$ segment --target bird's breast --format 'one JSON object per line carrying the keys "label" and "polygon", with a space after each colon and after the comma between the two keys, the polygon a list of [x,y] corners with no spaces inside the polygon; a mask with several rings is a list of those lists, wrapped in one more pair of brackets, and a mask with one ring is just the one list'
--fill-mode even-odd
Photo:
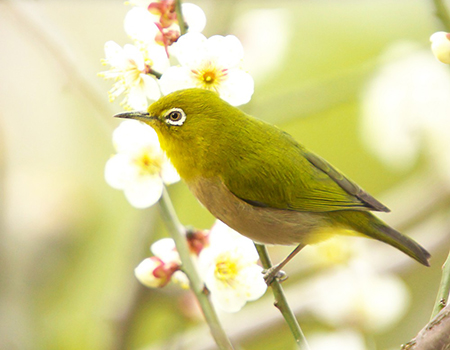
{"label": "bird's breast", "polygon": [[235,196],[225,185],[219,177],[212,178],[199,178],[187,182],[190,189],[199,201],[217,218],[238,232],[259,243],[272,244],[291,245],[301,243],[309,244],[318,242],[329,237],[329,230],[326,219],[322,213],[315,213],[294,211],[263,207],[257,207],[246,202]]}

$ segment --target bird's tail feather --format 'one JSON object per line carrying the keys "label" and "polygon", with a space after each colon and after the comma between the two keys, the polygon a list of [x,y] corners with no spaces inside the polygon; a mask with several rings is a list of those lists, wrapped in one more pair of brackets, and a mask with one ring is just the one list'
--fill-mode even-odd
{"label": "bird's tail feather", "polygon": [[351,221],[345,220],[347,224],[350,223],[353,229],[364,235],[386,243],[398,249],[416,260],[420,263],[426,266],[430,266],[428,261],[431,256],[429,252],[415,241],[397,231],[369,212],[353,212],[352,216],[356,214],[359,218],[353,217]]}

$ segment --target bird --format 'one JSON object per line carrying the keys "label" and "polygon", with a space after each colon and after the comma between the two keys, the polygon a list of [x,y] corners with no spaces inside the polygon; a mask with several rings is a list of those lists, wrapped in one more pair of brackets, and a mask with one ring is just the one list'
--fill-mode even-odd
{"label": "bird", "polygon": [[191,88],[173,92],[152,103],[146,111],[134,111],[119,113],[115,117],[138,120],[153,128],[157,133],[161,147],[193,194],[210,213],[233,229],[257,243],[275,245],[297,245],[288,257],[267,271],[265,277],[268,284],[281,275],[281,268],[297,254],[303,247],[323,241],[335,235],[353,235],[371,238],[391,245],[424,265],[429,267],[430,254],[418,243],[394,229],[371,212],[389,212],[389,209],[324,159],[307,149],[286,132],[273,125],[251,116],[221,99],[217,92],[198,88]]}

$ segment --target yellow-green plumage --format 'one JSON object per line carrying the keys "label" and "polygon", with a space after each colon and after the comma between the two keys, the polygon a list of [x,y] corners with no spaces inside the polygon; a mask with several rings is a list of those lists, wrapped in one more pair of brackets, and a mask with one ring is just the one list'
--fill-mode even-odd
{"label": "yellow-green plumage", "polygon": [[188,89],[175,92],[161,99],[150,106],[147,113],[126,113],[118,116],[141,120],[154,128],[158,134],[162,147],[181,176],[198,199],[212,214],[242,234],[258,242],[276,244],[315,243],[328,237],[332,234],[361,234],[387,243],[399,249],[423,264],[428,265],[429,253],[414,241],[391,228],[368,211],[389,211],[386,207],[371,196],[321,158],[307,150],[286,133],[271,125],[250,116],[220,99],[216,93],[199,89]]}

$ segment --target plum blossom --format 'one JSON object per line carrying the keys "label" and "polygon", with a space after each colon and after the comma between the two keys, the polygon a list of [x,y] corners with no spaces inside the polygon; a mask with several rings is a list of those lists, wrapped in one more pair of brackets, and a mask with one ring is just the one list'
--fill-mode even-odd
{"label": "plum blossom", "polygon": [[247,301],[252,301],[258,299],[265,293],[267,286],[263,278],[262,271],[262,267],[257,264],[259,258],[253,243],[251,240],[239,234],[218,220],[211,230],[209,237],[210,245],[201,251],[198,260],[199,271],[204,281],[206,286],[210,290],[213,302],[221,309],[228,312],[237,312],[244,306]]}
{"label": "plum blossom", "polygon": [[105,45],[104,49],[106,58],[101,63],[105,65],[110,65],[110,70],[101,72],[98,75],[106,79],[114,81],[113,87],[109,92],[109,99],[111,103],[120,95],[124,95],[121,105],[127,109],[136,109],[140,110],[148,108],[148,100],[156,101],[161,95],[157,80],[152,76],[148,74],[151,70],[148,60],[135,45],[126,44],[123,48],[113,41],[108,41]]}
{"label": "plum blossom", "polygon": [[250,99],[254,91],[254,82],[252,77],[248,73],[241,69],[241,64],[243,59],[244,53],[242,45],[236,37],[231,35],[225,37],[218,35],[213,36],[208,39],[203,35],[199,33],[187,33],[179,38],[173,48],[174,52],[181,66],[172,66],[163,74],[160,80],[161,89],[164,95],[168,94],[177,90],[196,87],[218,92],[221,98],[235,106],[241,105],[247,103]]}
{"label": "plum blossom", "polygon": [[163,184],[171,184],[180,180],[179,176],[159,146],[158,138],[155,131],[149,126],[133,120],[125,120],[116,128],[113,134],[113,142],[117,153],[108,160],[105,167],[105,178],[107,183],[114,188],[123,190],[126,197],[130,204],[137,208],[144,208],[149,207],[158,201],[162,194],[163,188]]}

